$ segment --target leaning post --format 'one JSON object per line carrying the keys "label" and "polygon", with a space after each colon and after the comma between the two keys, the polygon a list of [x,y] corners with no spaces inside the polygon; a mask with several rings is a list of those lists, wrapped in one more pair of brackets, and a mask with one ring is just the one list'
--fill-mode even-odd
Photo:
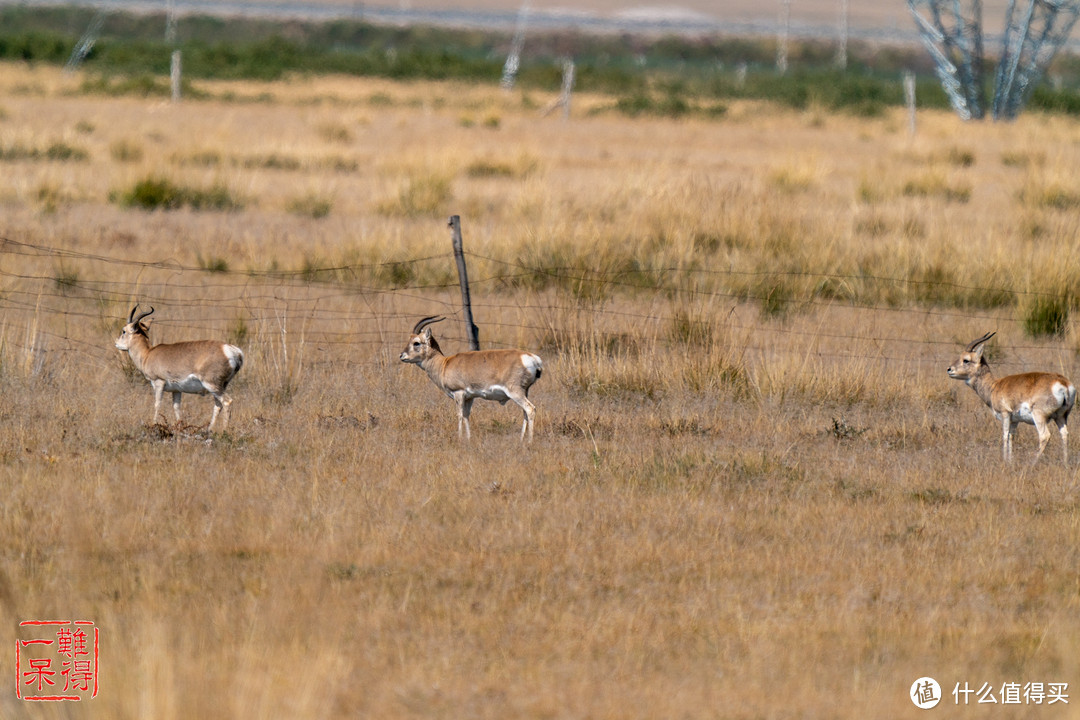
{"label": "leaning post", "polygon": [[478,329],[473,320],[467,271],[463,248],[463,243],[459,215],[452,215],[449,219],[449,225],[451,232],[454,255],[457,266],[462,296],[462,303],[465,326],[471,350],[475,351],[479,350]]}

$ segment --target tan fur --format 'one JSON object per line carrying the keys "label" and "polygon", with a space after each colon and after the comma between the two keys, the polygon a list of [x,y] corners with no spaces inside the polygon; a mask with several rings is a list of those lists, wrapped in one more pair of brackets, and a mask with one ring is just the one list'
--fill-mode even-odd
{"label": "tan fur", "polygon": [[157,422],[164,391],[172,392],[175,418],[179,422],[182,393],[211,394],[215,404],[208,430],[213,430],[219,412],[224,410],[223,427],[227,427],[231,399],[224,390],[243,365],[243,353],[238,347],[215,341],[203,340],[151,346],[148,336],[148,326],[140,322],[149,312],[135,318],[136,305],[115,344],[117,349],[128,352],[133,363],[152,385],[156,397],[152,422]]}
{"label": "tan fur", "polygon": [[437,387],[456,401],[459,412],[459,437],[463,430],[466,439],[471,437],[469,418],[473,401],[478,398],[497,401],[504,405],[507,400],[513,400],[524,412],[521,438],[532,440],[535,406],[527,397],[529,388],[542,374],[542,362],[539,356],[519,350],[488,350],[463,352],[445,357],[432,335],[430,328],[424,328],[422,332],[414,335],[399,358],[403,362],[419,365]]}
{"label": "tan fur", "polygon": [[954,365],[947,368],[947,374],[952,378],[964,381],[991,409],[1002,425],[1003,441],[1003,457],[1008,462],[1012,456],[1012,437],[1018,424],[1023,422],[1035,425],[1039,438],[1039,446],[1035,461],[1040,457],[1050,437],[1050,421],[1057,426],[1062,442],[1064,463],[1068,464],[1067,419],[1075,403],[1076,389],[1068,379],[1058,373],[1032,372],[1012,375],[995,379],[983,355],[983,346],[995,333],[989,333],[970,344]]}

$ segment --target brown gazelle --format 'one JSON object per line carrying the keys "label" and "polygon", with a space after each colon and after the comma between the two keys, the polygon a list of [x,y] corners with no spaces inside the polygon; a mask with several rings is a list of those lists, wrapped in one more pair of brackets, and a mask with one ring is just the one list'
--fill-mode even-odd
{"label": "brown gazelle", "polygon": [[419,321],[413,329],[413,336],[399,358],[402,362],[417,364],[423,369],[438,388],[456,401],[459,413],[458,431],[461,436],[463,427],[466,439],[470,438],[469,417],[473,401],[477,398],[505,403],[512,399],[524,412],[521,438],[532,440],[535,406],[527,397],[529,389],[542,374],[542,362],[539,356],[524,351],[503,349],[462,352],[448,356],[443,354],[428,325],[446,319],[439,316],[429,316]]}
{"label": "brown gazelle", "polygon": [[1067,420],[1075,402],[1076,390],[1073,384],[1059,373],[1033,372],[1011,375],[995,379],[983,354],[983,345],[997,333],[991,332],[969,344],[955,364],[946,370],[950,378],[962,380],[989,406],[1002,426],[1004,460],[1009,461],[1012,456],[1012,437],[1018,424],[1022,422],[1035,425],[1039,436],[1039,445],[1035,460],[1040,457],[1051,435],[1050,422],[1056,423],[1062,442],[1064,463],[1068,464],[1068,440]]}
{"label": "brown gazelle", "polygon": [[223,425],[227,427],[231,400],[224,390],[243,365],[244,357],[242,350],[231,344],[207,340],[151,345],[148,336],[148,326],[141,321],[154,312],[153,308],[136,316],[137,304],[131,311],[128,321],[115,343],[117,349],[128,352],[134,365],[153,386],[155,397],[153,422],[157,422],[164,391],[171,392],[176,420],[180,422],[180,406],[183,393],[212,394],[215,405],[208,430],[213,429],[220,411],[224,410]]}

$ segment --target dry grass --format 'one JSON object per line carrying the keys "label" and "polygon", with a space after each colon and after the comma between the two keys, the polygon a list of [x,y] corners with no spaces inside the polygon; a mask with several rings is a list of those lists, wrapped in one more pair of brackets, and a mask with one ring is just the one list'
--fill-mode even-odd
{"label": "dry grass", "polygon": [[[101,695],[69,712],[104,717],[894,717],[913,712],[907,688],[923,674],[954,683],[1073,682],[1080,667],[1078,474],[1050,457],[1031,468],[1034,432],[1022,429],[1015,466],[1001,466],[997,424],[970,391],[944,376],[961,343],[997,328],[991,361],[1001,371],[1041,368],[1077,374],[1076,335],[1025,342],[1021,300],[984,298],[987,287],[1022,293],[1075,287],[1074,218],[1040,197],[1042,188],[1073,186],[1058,169],[1076,165],[1075,123],[1031,115],[1010,126],[961,125],[949,115],[925,114],[913,139],[899,116],[869,121],[738,105],[721,122],[539,118],[513,95],[460,87],[337,79],[205,87],[215,97],[270,97],[261,103],[218,100],[172,106],[71,94],[78,81],[42,69],[0,68],[0,144],[42,148],[65,139],[86,149],[88,159],[0,162],[1,236],[102,257],[39,255],[9,245],[0,256],[0,617],[0,647],[12,648],[17,620],[85,616],[102,628]],[[521,448],[516,409],[477,405],[471,447],[456,442],[453,404],[396,356],[415,317],[456,308],[453,278],[444,216],[462,214],[483,344],[531,347],[545,358],[545,374],[531,394],[540,411],[535,444]],[[208,438],[209,400],[187,398],[184,427],[149,426],[152,393],[110,346],[133,301],[156,305],[155,342],[214,336],[243,344],[249,360],[234,385],[233,425]],[[135,211],[108,197],[157,172],[184,186],[224,185],[249,201],[235,212]],[[443,179],[445,191],[405,212],[401,193],[418,179]],[[904,192],[907,181],[930,177],[971,196]],[[38,717],[11,692],[0,693],[0,717]],[[333,198],[328,214],[296,211],[297,198]],[[191,162],[190,158],[274,157],[297,163]],[[500,117],[498,128],[460,125],[461,114]],[[455,325],[442,324],[443,347],[464,346]],[[297,271],[286,279],[246,273],[270,269]],[[511,279],[522,264],[548,272]]]}

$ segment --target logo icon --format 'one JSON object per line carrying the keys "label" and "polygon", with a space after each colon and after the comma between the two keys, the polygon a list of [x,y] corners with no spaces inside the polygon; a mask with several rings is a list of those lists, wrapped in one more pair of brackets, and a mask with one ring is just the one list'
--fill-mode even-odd
{"label": "logo icon", "polygon": [[910,693],[910,697],[915,706],[924,709],[930,709],[938,705],[941,699],[941,688],[938,682],[934,679],[930,677],[921,677],[914,682],[911,686]]}
{"label": "logo icon", "polygon": [[98,690],[99,631],[92,621],[78,620],[64,621],[23,621],[19,627],[28,628],[37,637],[16,640],[16,697],[28,701],[79,701],[96,697]]}

